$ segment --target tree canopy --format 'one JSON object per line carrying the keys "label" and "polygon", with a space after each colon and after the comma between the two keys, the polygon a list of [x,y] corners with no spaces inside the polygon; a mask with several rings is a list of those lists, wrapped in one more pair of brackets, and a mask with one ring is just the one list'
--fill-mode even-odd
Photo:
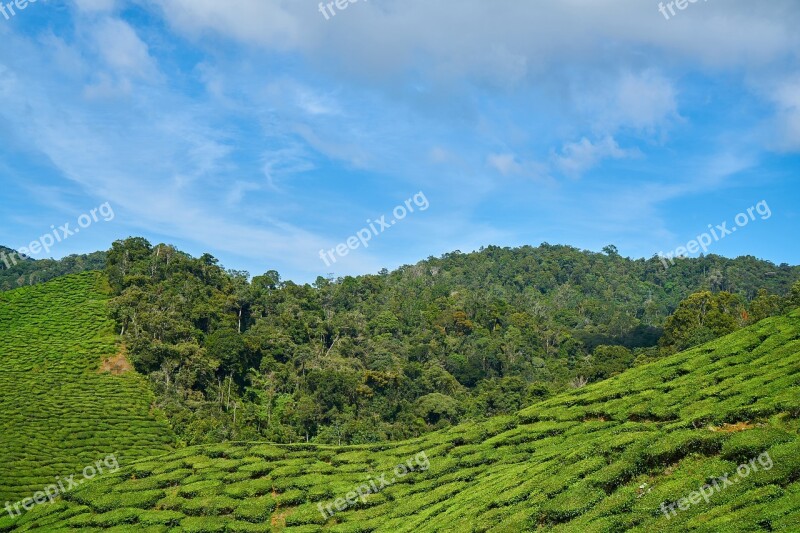
{"label": "tree canopy", "polygon": [[188,443],[265,438],[277,442],[365,443],[412,437],[462,420],[513,412],[560,390],[608,378],[631,366],[722,335],[757,319],[782,312],[792,298],[798,299],[800,269],[747,257],[731,260],[715,256],[681,261],[667,271],[658,259],[634,260],[621,257],[612,245],[600,255],[565,246],[507,248],[491,247],[469,254],[455,252],[375,275],[329,279],[320,277],[313,285],[293,283],[272,269],[251,279],[247,272],[225,270],[212,255],[193,258],[171,246],[134,238],[115,242],[107,256],[106,270],[115,296],[110,307],[136,369],[149,377],[178,434]]}

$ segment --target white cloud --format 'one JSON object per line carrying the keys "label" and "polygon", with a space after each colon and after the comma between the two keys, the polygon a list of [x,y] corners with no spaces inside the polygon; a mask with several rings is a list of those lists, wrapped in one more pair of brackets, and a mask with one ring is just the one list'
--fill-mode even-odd
{"label": "white cloud", "polygon": [[455,161],[457,158],[451,151],[443,147],[439,146],[435,146],[430,149],[428,156],[430,161],[436,164],[443,164]]}
{"label": "white cloud", "polygon": [[[196,37],[201,37],[208,29],[218,32],[243,42],[276,47],[283,49],[294,48],[300,42],[304,23],[298,16],[297,2],[284,0],[237,0],[236,4],[211,0],[153,0],[162,10],[166,18],[179,30]],[[316,5],[300,6],[316,13]],[[289,12],[293,7],[294,13]]]}
{"label": "white cloud", "polygon": [[488,157],[488,164],[493,168],[505,176],[512,174],[520,173],[522,171],[522,167],[518,162],[514,154],[503,153],[505,154],[490,154]]}
{"label": "white cloud", "polygon": [[128,24],[120,19],[110,18],[104,18],[94,24],[94,36],[97,53],[103,58],[106,65],[122,76],[129,76],[147,79],[155,76],[158,70],[155,62],[150,56],[148,47],[139,37],[134,29]]}
{"label": "white cloud", "polygon": [[[540,91],[572,114],[576,124],[592,126],[590,133],[569,123],[559,124],[561,136],[553,142],[558,146],[564,139],[617,137],[621,128],[663,140],[673,124],[682,121],[678,103],[679,81],[699,70],[706,75],[758,75],[762,70],[779,68],[800,49],[800,3],[794,0],[702,2],[667,22],[654,4],[633,0],[570,0],[534,3],[515,0],[465,0],[455,3],[420,0],[385,0],[361,3],[327,21],[317,11],[317,4],[284,0],[241,0],[234,6],[214,0],[145,0],[158,7],[167,21],[178,31],[206,47],[220,37],[251,45],[252,49],[297,54],[312,68],[342,83],[376,89],[399,106],[406,104],[422,113],[449,113],[478,122],[479,104],[472,91],[475,87],[540,95]],[[328,95],[302,91],[300,86],[284,97],[311,116],[324,116],[342,111]],[[797,122],[791,113],[783,124],[785,137],[796,136]],[[342,143],[324,142],[319,131],[308,142],[330,148]],[[341,155],[341,148],[321,152]]]}
{"label": "white cloud", "polygon": [[[12,54],[0,57],[0,94],[3,98],[0,119],[14,139],[21,139],[42,164],[52,168],[52,178],[75,182],[87,196],[101,202],[109,201],[118,213],[114,227],[126,235],[139,233],[196,244],[199,249],[225,253],[263,265],[282,265],[296,272],[316,271],[317,251],[329,242],[297,225],[287,223],[277,214],[286,202],[274,195],[257,195],[258,208],[243,209],[235,203],[247,190],[254,194],[251,184],[261,175],[257,162],[250,168],[241,161],[232,162],[230,132],[216,123],[203,102],[176,93],[169,86],[155,85],[145,92],[137,90],[145,80],[124,76],[116,77],[98,68],[97,83],[86,88],[82,77],[72,78],[59,74],[60,83],[54,83],[49,51],[26,37],[13,34],[8,37]],[[116,48],[104,51],[103,64],[123,73],[141,72],[149,63],[146,47],[126,24],[107,20],[98,35],[108,40],[114,27],[123,35]],[[96,101],[88,102],[79,95],[102,97],[124,79],[134,84],[127,102],[121,105],[98,106]],[[84,57],[90,67],[93,47],[75,55],[66,46],[61,55],[70,61]],[[262,219],[264,212],[273,214],[272,220]],[[129,50],[133,56],[123,57]]]}
{"label": "white cloud", "polygon": [[615,121],[619,127],[628,127],[639,130],[654,131],[668,120],[677,115],[677,105],[674,86],[671,81],[651,70],[636,74],[628,72],[622,75],[616,88],[614,105],[611,112],[610,120]]}
{"label": "white cloud", "polygon": [[777,149],[785,151],[795,151],[800,150],[800,73],[782,80],[772,92],[772,98],[777,108],[776,123],[775,129],[777,138],[773,143]]}
{"label": "white cloud", "polygon": [[638,154],[638,150],[627,150],[620,148],[617,142],[611,136],[594,143],[585,137],[579,141],[566,144],[562,149],[561,153],[553,156],[556,167],[564,174],[573,177],[578,177],[595,166],[604,159],[620,159],[634,156]]}
{"label": "white cloud", "polygon": [[311,147],[319,153],[331,159],[342,161],[356,168],[366,168],[369,164],[371,160],[370,154],[356,142],[335,140],[323,136],[306,124],[297,124],[293,129],[294,133],[298,135]]}
{"label": "white cloud", "polygon": [[282,79],[270,82],[265,89],[265,96],[272,105],[284,109],[290,106],[309,116],[326,115],[341,115],[342,112],[336,99],[330,94],[317,91],[307,85],[289,78]]}
{"label": "white cloud", "polygon": [[264,176],[266,177],[268,186],[275,190],[279,190],[279,181],[301,173],[313,170],[315,166],[309,154],[306,153],[306,149],[297,143],[285,143],[285,146],[279,149],[265,151],[262,155]]}
{"label": "white cloud", "polygon": [[650,67],[640,71],[626,69],[621,72],[599,72],[593,69],[586,69],[572,75],[570,82],[570,98],[579,119],[590,124],[597,136],[614,135],[622,129],[649,136],[665,133],[673,123],[680,121],[675,83],[664,74],[654,68]]}
{"label": "white cloud", "polygon": [[226,197],[226,203],[230,206],[236,206],[241,202],[246,192],[259,190],[261,187],[259,184],[250,182],[236,181],[231,188]]}
{"label": "white cloud", "polygon": [[393,71],[403,73],[415,58],[417,67],[428,68],[431,73],[444,72],[457,77],[472,76],[494,83],[498,76],[512,83],[520,77],[545,73],[545,68],[560,64],[583,65],[642,64],[636,50],[650,49],[674,62],[702,63],[714,69],[767,63],[798,48],[800,37],[795,29],[800,21],[800,4],[792,0],[707,2],[667,22],[658,11],[657,4],[632,0],[568,0],[546,3],[520,2],[516,0],[462,0],[456,4],[423,0],[386,0],[362,3],[327,22],[317,10],[317,4],[284,0],[240,0],[233,5],[215,0],[150,0],[162,10],[166,19],[181,31],[197,39],[209,31],[250,44],[283,50],[302,50],[311,60],[335,61],[370,79]]}
{"label": "white cloud", "polygon": [[129,96],[132,90],[132,85],[129,80],[124,78],[119,80],[115,80],[107,74],[102,72],[97,74],[96,81],[90,83],[84,87],[84,97],[90,100],[114,99],[122,96]]}
{"label": "white cloud", "polygon": [[534,161],[521,159],[516,155],[512,153],[492,153],[487,158],[487,165],[495,170],[505,177],[514,176],[529,179],[538,182],[552,184],[552,179],[547,165]]}
{"label": "white cloud", "polygon": [[[785,0],[708,2],[666,23],[649,2],[610,0],[564,0],[560,2],[387,0],[366,2],[326,23],[313,4],[291,0],[135,0],[137,6],[158,5],[171,26],[196,42],[188,51],[180,37],[161,33],[161,20],[108,18],[121,6],[106,0],[76,0],[75,27],[53,25],[60,37],[44,34],[35,42],[9,26],[0,30],[11,37],[0,55],[0,118],[11,134],[25,140],[63,175],[81,184],[88,194],[120,206],[120,223],[273,264],[279,261],[304,272],[321,267],[315,252],[342,237],[322,237],[334,224],[321,224],[319,204],[330,200],[328,176],[305,175],[302,188],[289,178],[330,165],[337,179],[362,179],[404,191],[409,183],[446,198],[435,217],[451,222],[426,244],[430,253],[512,239],[516,236],[481,226],[472,209],[489,205],[491,194],[555,210],[573,209],[569,216],[555,213],[552,220],[603,219],[610,231],[636,231],[632,220],[659,229],[659,202],[699,192],[688,184],[673,185],[673,171],[712,188],[749,163],[725,154],[694,168],[677,160],[654,172],[665,184],[641,189],[589,180],[545,188],[518,178],[512,196],[500,189],[510,178],[546,177],[551,169],[575,178],[607,160],[637,156],[636,139],[664,132],[680,119],[678,103],[684,96],[684,81],[694,76],[713,80],[723,68],[734,84],[742,72],[779,71],[786,57],[796,57],[800,3]],[[797,109],[798,82],[790,79],[763,93],[775,104],[786,148],[800,149],[800,121]],[[573,192],[591,183],[606,192],[596,203],[575,201]],[[399,261],[425,255],[386,239]],[[354,254],[352,272],[372,268],[374,258]],[[609,197],[630,206],[622,216],[608,210]],[[170,71],[156,61],[156,51],[169,50]],[[351,209],[327,210],[331,221],[341,222]],[[156,83],[171,75],[176,64],[181,70],[176,84]],[[420,236],[436,226],[420,216]],[[348,176],[344,165],[360,170]],[[123,95],[124,103],[107,101]],[[565,197],[549,202],[561,190]]]}

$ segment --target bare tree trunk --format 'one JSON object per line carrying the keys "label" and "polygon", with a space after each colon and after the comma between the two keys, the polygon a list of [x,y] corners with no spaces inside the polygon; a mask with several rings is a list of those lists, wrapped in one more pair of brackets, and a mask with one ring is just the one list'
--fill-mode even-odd
{"label": "bare tree trunk", "polygon": [[328,356],[338,340],[339,340],[339,337],[338,334],[327,351],[325,355],[325,357],[329,357]]}

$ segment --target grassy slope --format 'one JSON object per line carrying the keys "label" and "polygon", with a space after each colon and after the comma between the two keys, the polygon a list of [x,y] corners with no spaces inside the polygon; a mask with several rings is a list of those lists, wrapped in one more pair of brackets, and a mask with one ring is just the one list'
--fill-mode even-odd
{"label": "grassy slope", "polygon": [[117,353],[111,322],[105,317],[107,294],[103,274],[92,272],[60,278],[45,284],[0,293],[0,449],[0,506],[7,500],[15,502],[54,482],[55,476],[67,477],[115,451],[121,464],[168,450],[173,436],[165,421],[157,419],[150,411],[152,395],[143,379],[132,372],[119,376],[97,372],[103,360]]}
{"label": "grassy slope", "polygon": [[[615,531],[798,531],[800,516],[800,310],[790,316],[771,319],[704,346],[628,372],[610,380],[555,397],[514,416],[461,426],[410,441],[386,445],[336,448],[301,445],[234,444],[189,448],[131,465],[66,495],[65,500],[35,509],[21,520],[20,529],[91,531],[110,527],[117,531],[408,531],[519,531],[539,529],[588,532]],[[768,449],[775,467],[755,474],[668,520],[658,511],[661,501],[681,499],[713,477],[719,476]],[[371,475],[393,477],[392,468],[423,450],[428,454],[430,469],[412,473],[360,504],[325,521],[316,505],[343,496]],[[748,421],[744,431],[719,431],[714,427]]]}

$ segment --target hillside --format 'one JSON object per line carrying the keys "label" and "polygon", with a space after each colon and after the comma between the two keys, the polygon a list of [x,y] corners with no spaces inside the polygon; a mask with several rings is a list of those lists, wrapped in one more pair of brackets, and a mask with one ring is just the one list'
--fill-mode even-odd
{"label": "hillside", "polygon": [[80,273],[87,271],[103,269],[105,263],[105,252],[96,252],[85,254],[68,256],[58,260],[52,259],[35,259],[21,256],[13,249],[0,245],[0,291],[12,290],[23,286],[39,284],[61,276]]}
{"label": "hillside", "polygon": [[[621,257],[610,246],[605,253],[593,253],[566,246],[491,248],[468,254],[455,252],[375,275],[316,280],[313,285],[292,283],[273,270],[251,278],[246,272],[226,271],[211,254],[196,258],[165,244],[152,245],[141,237],[115,242],[107,255],[107,273],[115,296],[109,304],[135,368],[153,382],[159,406],[167,413],[180,439],[192,445],[231,441],[314,442],[321,444],[366,444],[407,439],[473,419],[510,414],[579,383],[600,381],[633,366],[636,361],[654,359],[709,341],[792,307],[787,297],[793,286],[800,306],[800,268],[744,257],[732,260],[714,256],[679,261],[667,271],[658,259],[634,260]],[[668,321],[683,300],[699,290],[710,294],[697,296],[677,320]],[[713,309],[706,321],[693,317]]]}
{"label": "hillside", "polygon": [[[112,323],[107,317],[108,288],[104,276],[97,271],[60,278],[45,284],[0,293],[0,450],[0,502],[16,501],[54,482],[56,476],[66,477],[115,452],[122,463],[168,450],[175,439],[167,424],[151,411],[153,396],[143,378],[134,372],[120,373],[125,361],[115,359],[120,349],[115,340]],[[100,371],[104,365],[109,371]]]}
{"label": "hillside", "polygon": [[[376,531],[510,531],[540,530],[593,532],[620,531],[797,531],[800,513],[800,309],[787,316],[774,317],[710,343],[628,371],[609,380],[564,393],[510,416],[459,426],[404,442],[350,447],[304,445],[234,444],[195,447],[144,460],[99,478],[51,506],[41,506],[19,520],[18,531],[94,531],[115,527],[116,531]],[[327,505],[374,481],[376,489],[383,474],[390,485],[354,505],[334,503],[345,509],[323,518]],[[699,488],[710,491],[717,485],[707,502],[686,502]],[[663,502],[688,507],[667,519],[661,508]],[[391,483],[403,462],[415,470]],[[749,476],[735,474],[737,466],[752,461]],[[1,521],[5,531],[11,529],[8,519]]]}

